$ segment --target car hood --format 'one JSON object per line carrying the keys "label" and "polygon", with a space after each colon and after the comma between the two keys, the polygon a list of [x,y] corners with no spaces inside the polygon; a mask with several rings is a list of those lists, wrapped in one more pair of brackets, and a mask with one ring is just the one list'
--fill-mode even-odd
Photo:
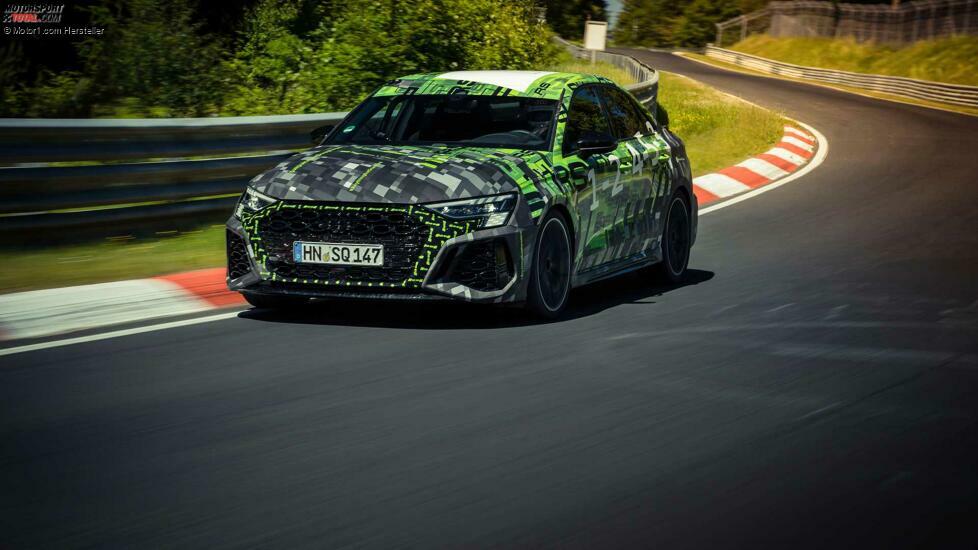
{"label": "car hood", "polygon": [[315,148],[292,157],[253,179],[250,185],[259,192],[278,199],[295,200],[382,203],[422,203],[482,196],[520,190],[531,193],[540,189],[543,177],[551,172],[549,160],[543,152],[456,147],[328,145]]}

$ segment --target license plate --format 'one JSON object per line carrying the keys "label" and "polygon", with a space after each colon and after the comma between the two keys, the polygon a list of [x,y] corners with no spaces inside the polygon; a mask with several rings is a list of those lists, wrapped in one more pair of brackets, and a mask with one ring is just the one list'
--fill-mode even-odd
{"label": "license plate", "polygon": [[310,242],[298,242],[294,242],[293,253],[295,263],[307,263],[339,265],[383,266],[383,246],[367,244],[341,244]]}

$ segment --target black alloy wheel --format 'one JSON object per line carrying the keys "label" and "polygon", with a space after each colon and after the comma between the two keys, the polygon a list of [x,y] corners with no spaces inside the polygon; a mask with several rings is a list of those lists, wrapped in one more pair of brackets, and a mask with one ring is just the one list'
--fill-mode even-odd
{"label": "black alloy wheel", "polygon": [[682,195],[677,194],[672,197],[667,213],[666,221],[662,237],[662,262],[657,266],[659,274],[667,281],[671,283],[677,283],[682,281],[686,274],[690,254],[691,228],[689,210],[686,200]]}
{"label": "black alloy wheel", "polygon": [[537,245],[528,290],[528,306],[537,315],[550,319],[558,317],[566,307],[571,284],[571,260],[572,256],[569,230],[563,217],[559,213],[551,212],[542,223],[538,234]]}

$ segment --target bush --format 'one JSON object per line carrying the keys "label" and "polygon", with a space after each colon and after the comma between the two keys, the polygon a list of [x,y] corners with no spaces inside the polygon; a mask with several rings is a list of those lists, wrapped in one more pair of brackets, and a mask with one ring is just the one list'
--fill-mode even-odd
{"label": "bush", "polygon": [[302,9],[299,3],[284,5],[266,0],[256,7],[244,40],[244,45],[229,65],[236,85],[226,103],[226,114],[246,114],[314,112],[347,109],[388,79],[409,73],[492,68],[521,69],[548,62],[556,55],[549,31],[533,20],[532,3],[501,0],[394,0],[354,3],[323,17],[318,27],[310,31],[296,31],[296,24]]}

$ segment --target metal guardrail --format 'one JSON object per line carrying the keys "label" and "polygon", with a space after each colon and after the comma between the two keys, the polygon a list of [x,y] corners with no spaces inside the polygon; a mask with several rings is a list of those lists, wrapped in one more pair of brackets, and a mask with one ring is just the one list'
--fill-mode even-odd
{"label": "metal guardrail", "polygon": [[[25,231],[42,232],[42,241],[70,240],[72,236],[105,236],[126,235],[138,230],[157,230],[223,220],[250,179],[291,155],[296,150],[309,147],[309,132],[319,126],[339,123],[347,113],[340,112],[319,114],[243,117],[162,119],[0,119],[0,163],[22,165],[0,168],[0,242],[25,244]],[[652,69],[626,56],[601,52],[598,58],[626,69],[639,83],[626,87],[644,103],[656,99],[659,75]],[[77,166],[52,164],[85,161]]]}
{"label": "metal guardrail", "polygon": [[[658,94],[659,75],[656,70],[627,55],[605,52],[595,52],[595,57],[597,61],[609,63],[628,72],[631,77],[637,82],[625,87],[631,94],[644,103],[654,102]],[[587,50],[558,37],[554,39],[576,58],[583,59],[590,59],[592,50]]]}
{"label": "metal guardrail", "polygon": [[[338,123],[347,113],[246,117],[157,119],[0,119],[0,163],[35,162],[39,165],[0,168],[0,241],[17,243],[23,231],[59,231],[56,240],[70,240],[71,234],[109,236],[128,234],[139,228],[170,229],[169,225],[193,225],[196,220],[216,221],[229,212],[250,178],[290,156],[294,150],[309,146],[309,132],[318,126]],[[53,165],[78,161],[98,161],[76,166]],[[214,157],[222,155],[237,155],[220,158],[195,159],[186,157]]]}
{"label": "metal guardrail", "polygon": [[902,77],[869,74],[795,65],[707,45],[705,53],[708,57],[765,73],[821,82],[825,82],[901,96],[943,103],[972,107],[978,107],[978,87],[928,81]]}

